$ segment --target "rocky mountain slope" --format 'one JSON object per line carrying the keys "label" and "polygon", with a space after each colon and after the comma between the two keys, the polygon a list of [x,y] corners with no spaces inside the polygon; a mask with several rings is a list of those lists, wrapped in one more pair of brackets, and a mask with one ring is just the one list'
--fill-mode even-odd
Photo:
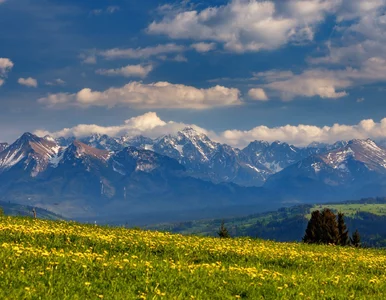
{"label": "rocky mountain slope", "polygon": [[94,148],[74,139],[68,146],[61,146],[47,138],[43,138],[27,133],[0,153],[0,200],[44,208],[67,217],[85,220],[95,219],[104,220],[115,218],[135,218],[142,214],[152,214],[162,216],[167,220],[171,218],[178,219],[179,214],[184,213],[190,216],[209,216],[221,211],[235,212],[235,208],[246,211],[252,205],[256,210],[265,205],[263,200],[269,199],[269,193],[260,188],[246,188],[231,184],[217,184],[191,177],[184,166],[174,159],[151,151],[128,146],[115,152]]}
{"label": "rocky mountain slope", "polygon": [[9,146],[8,143],[0,143],[0,152],[1,152],[7,148]]}
{"label": "rocky mountain slope", "polygon": [[[153,139],[141,136],[116,138],[103,135],[94,135],[77,140],[71,137],[55,139],[48,136],[43,138],[27,133],[0,151],[0,200],[42,207],[63,215],[78,218],[130,217],[134,218],[142,214],[152,214],[153,219],[160,212],[177,219],[183,215],[209,217],[222,210],[231,213],[248,209],[261,210],[289,203],[341,200],[360,197],[381,196],[386,194],[386,150],[371,140],[357,140],[338,142],[332,145],[313,144],[301,149],[285,143],[254,141],[242,150],[212,141],[205,135],[189,127],[173,135],[168,135]],[[265,184],[263,188],[253,187]]]}
{"label": "rocky mountain slope", "polygon": [[271,188],[285,188],[287,193],[291,193],[299,196],[308,193],[310,197],[315,198],[317,193],[324,195],[329,192],[337,196],[343,194],[350,196],[380,196],[385,194],[386,172],[386,150],[378,145],[373,141],[369,139],[365,140],[351,140],[342,147],[320,154],[312,155],[290,166],[278,173],[271,176],[267,181],[265,186]]}

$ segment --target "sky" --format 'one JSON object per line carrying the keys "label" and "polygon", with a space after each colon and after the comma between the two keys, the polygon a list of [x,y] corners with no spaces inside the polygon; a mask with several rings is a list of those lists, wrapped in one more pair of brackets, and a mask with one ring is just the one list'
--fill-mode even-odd
{"label": "sky", "polygon": [[300,146],[304,146],[314,141],[326,143],[357,138],[386,139],[386,14],[386,0],[297,0],[279,1],[240,0],[182,1],[96,0],[90,1],[68,0],[0,0],[0,141],[12,142],[25,131],[43,135],[80,137],[94,133],[108,134],[113,136],[144,134],[152,137],[175,132],[189,125],[209,135],[212,139],[238,147],[243,147],[253,140],[282,141]]}

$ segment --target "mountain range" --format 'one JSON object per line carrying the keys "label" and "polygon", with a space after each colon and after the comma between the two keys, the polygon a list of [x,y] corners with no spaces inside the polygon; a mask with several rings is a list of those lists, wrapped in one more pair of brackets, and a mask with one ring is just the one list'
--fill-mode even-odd
{"label": "mountain range", "polygon": [[117,220],[136,223],[185,220],[195,218],[218,217],[276,208],[288,203],[342,200],[354,197],[383,196],[386,192],[386,150],[371,140],[361,140],[341,141],[331,145],[312,143],[307,147],[301,148],[277,141],[272,143],[254,141],[242,150],[227,145],[215,142],[205,135],[189,127],[173,135],[167,135],[154,139],[143,136],[112,137],[96,134],[78,139],[61,137],[56,139],[49,136],[39,137],[27,132],[11,144],[0,143],[0,201],[5,201],[44,208],[67,217],[85,221],[97,220],[106,221]]}

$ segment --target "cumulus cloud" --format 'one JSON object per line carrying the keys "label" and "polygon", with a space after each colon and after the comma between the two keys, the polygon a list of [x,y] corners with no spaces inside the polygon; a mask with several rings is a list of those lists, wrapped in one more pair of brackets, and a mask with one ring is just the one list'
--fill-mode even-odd
{"label": "cumulus cloud", "polygon": [[19,84],[22,85],[29,87],[35,87],[35,89],[38,85],[38,84],[37,80],[31,77],[27,77],[29,78],[19,78],[18,81]]}
{"label": "cumulus cloud", "polygon": [[190,46],[198,52],[203,53],[211,51],[215,49],[216,47],[216,43],[211,43],[199,42],[200,43],[195,43]]}
{"label": "cumulus cloud", "polygon": [[60,78],[56,78],[58,79],[55,79],[51,81],[47,81],[46,80],[45,85],[52,86],[62,86],[66,85],[66,82]]}
{"label": "cumulus cloud", "polygon": [[142,47],[134,48],[125,48],[123,49],[119,48],[115,48],[99,52],[99,55],[107,59],[120,59],[124,58],[137,59],[142,59],[164,54],[181,52],[185,50],[184,46],[171,43],[166,44],[161,44],[156,46],[148,47],[140,48]]}
{"label": "cumulus cloud", "polygon": [[[386,81],[386,62],[384,54],[386,51],[386,17],[384,13],[386,6],[386,0],[353,1],[351,0],[341,0],[342,4],[337,12],[337,24],[335,32],[325,45],[325,56],[312,57],[307,60],[314,65],[335,65],[333,69],[334,78],[338,77],[351,82],[350,86],[355,86],[372,83]],[[342,69],[337,69],[338,65]]]}
{"label": "cumulus cloud", "polygon": [[1,87],[4,83],[4,79],[8,76],[7,75],[13,67],[14,65],[12,61],[10,59],[6,58],[0,58],[0,85]]}
{"label": "cumulus cloud", "polygon": [[278,140],[299,146],[305,146],[313,142],[332,143],[339,140],[362,139],[370,138],[375,139],[379,139],[386,138],[386,118],[377,123],[370,119],[363,120],[356,125],[345,125],[335,124],[332,126],[327,126],[321,127],[309,125],[303,125],[293,126],[289,125],[278,127],[270,128],[266,126],[259,126],[247,131],[233,130],[226,130],[220,134],[220,139],[225,142],[227,142],[231,145],[242,147],[246,145],[251,141],[256,140],[265,140],[271,142]]}
{"label": "cumulus cloud", "polygon": [[104,91],[94,91],[88,88],[85,88],[74,94],[66,93],[50,94],[46,97],[38,99],[39,103],[47,105],[49,107],[56,107],[66,105],[75,105],[83,107],[100,106],[112,107],[122,105],[138,108],[170,108],[193,109],[206,109],[216,107],[235,105],[241,104],[240,91],[235,88],[229,88],[217,85],[213,87],[205,89],[201,89],[180,84],[174,84],[166,82],[161,82],[146,84],[134,81],[118,88],[110,88]]}
{"label": "cumulus cloud", "polygon": [[376,12],[386,4],[386,0],[368,0],[364,1],[358,0],[341,0],[342,3],[337,14],[338,22],[347,21],[351,20]]}
{"label": "cumulus cloud", "polygon": [[150,34],[163,34],[175,39],[190,39],[202,41],[206,40],[222,43],[227,50],[238,52],[269,50],[276,49],[288,43],[295,43],[313,40],[316,26],[323,21],[327,15],[337,11],[341,1],[331,0],[301,0],[279,1],[237,0],[233,0],[225,5],[207,8],[200,11],[192,9],[181,11],[181,9],[176,10],[174,14],[169,13],[158,22],[154,20],[147,29]]}
{"label": "cumulus cloud", "polygon": [[153,69],[153,65],[146,65],[146,66],[138,64],[139,65],[127,65],[127,66],[115,69],[102,69],[96,70],[96,73],[101,75],[114,76],[135,77],[145,78]]}
{"label": "cumulus cloud", "polygon": [[50,135],[54,137],[65,136],[63,137],[75,136],[76,138],[87,136],[94,133],[104,134],[117,137],[142,135],[154,138],[167,134],[174,134],[178,131],[188,126],[192,127],[198,131],[206,134],[212,139],[217,142],[226,143],[235,147],[243,148],[251,142],[255,140],[264,140],[270,142],[278,140],[299,146],[306,146],[312,142],[333,143],[340,140],[361,139],[371,138],[376,140],[386,138],[386,117],[379,122],[370,119],[364,120],[355,125],[349,125],[335,124],[332,126],[325,126],[321,127],[301,124],[296,126],[289,125],[277,127],[260,126],[244,131],[232,129],[217,133],[193,124],[188,124],[170,121],[165,121],[159,118],[155,112],[149,112],[142,115],[128,119],[123,124],[116,126],[101,126],[93,124],[81,124],[71,128],[67,128],[54,132],[49,132],[45,130],[38,130],[34,132],[41,136]]}
{"label": "cumulus cloud", "polygon": [[347,78],[340,78],[335,72],[326,70],[307,70],[300,74],[295,75],[283,80],[274,81],[265,85],[268,88],[280,92],[281,98],[284,100],[291,100],[295,97],[299,96],[306,97],[311,97],[318,96],[322,98],[340,98],[347,95],[346,91],[337,91],[348,87],[353,83]]}
{"label": "cumulus cloud", "polygon": [[38,130],[34,133],[40,136],[50,135],[56,138],[59,137],[69,137],[73,136],[78,138],[94,134],[106,134],[113,137],[128,136],[133,137],[137,135],[142,135],[154,138],[167,134],[174,134],[185,127],[190,126],[203,133],[207,133],[208,132],[204,129],[192,124],[187,124],[170,121],[168,122],[161,120],[155,112],[149,112],[142,115],[128,119],[122,125],[114,126],[101,126],[93,124],[81,124],[71,128],[67,128],[54,132],[49,132],[45,130]]}
{"label": "cumulus cloud", "polygon": [[324,49],[327,55],[319,57],[309,58],[309,62],[316,64],[335,64],[360,66],[364,62],[373,57],[379,56],[380,53],[384,53],[386,49],[386,37],[385,33],[386,27],[386,19],[384,12],[386,1],[382,0],[357,1],[347,0],[343,0],[344,4],[341,8],[341,11],[337,13],[338,21],[344,21],[351,20],[348,22],[338,23],[335,31],[336,35],[332,35],[331,39],[328,40]]}
{"label": "cumulus cloud", "polygon": [[248,91],[248,94],[252,99],[260,101],[265,101],[269,100],[264,90],[265,89],[259,88],[253,88]]}
{"label": "cumulus cloud", "polygon": [[0,75],[4,76],[11,70],[14,65],[12,61],[10,59],[6,58],[0,58]]}
{"label": "cumulus cloud", "polygon": [[[306,70],[299,74],[293,74],[292,72],[274,71],[263,73],[261,79],[266,81],[265,87],[272,90],[278,91],[284,100],[291,100],[296,97],[311,97],[318,96],[322,98],[340,98],[348,95],[345,89],[360,85],[386,81],[386,59],[379,57],[372,57],[360,63],[359,67],[355,68],[351,67],[347,67],[340,69],[334,69],[330,70],[322,68],[313,68]],[[269,74],[265,78],[264,74]]]}

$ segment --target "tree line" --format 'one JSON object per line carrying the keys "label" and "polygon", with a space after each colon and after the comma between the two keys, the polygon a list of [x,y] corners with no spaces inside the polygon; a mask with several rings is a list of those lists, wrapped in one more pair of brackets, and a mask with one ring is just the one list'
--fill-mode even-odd
{"label": "tree line", "polygon": [[[345,223],[344,214],[339,212],[336,216],[330,209],[326,208],[321,211],[317,210],[312,212],[311,217],[308,223],[303,240],[304,243],[315,244],[331,244],[343,246],[347,246],[351,245],[359,248],[361,244],[360,234],[356,229],[350,238],[349,231]],[[217,233],[220,238],[230,238],[231,236],[223,221]]]}

